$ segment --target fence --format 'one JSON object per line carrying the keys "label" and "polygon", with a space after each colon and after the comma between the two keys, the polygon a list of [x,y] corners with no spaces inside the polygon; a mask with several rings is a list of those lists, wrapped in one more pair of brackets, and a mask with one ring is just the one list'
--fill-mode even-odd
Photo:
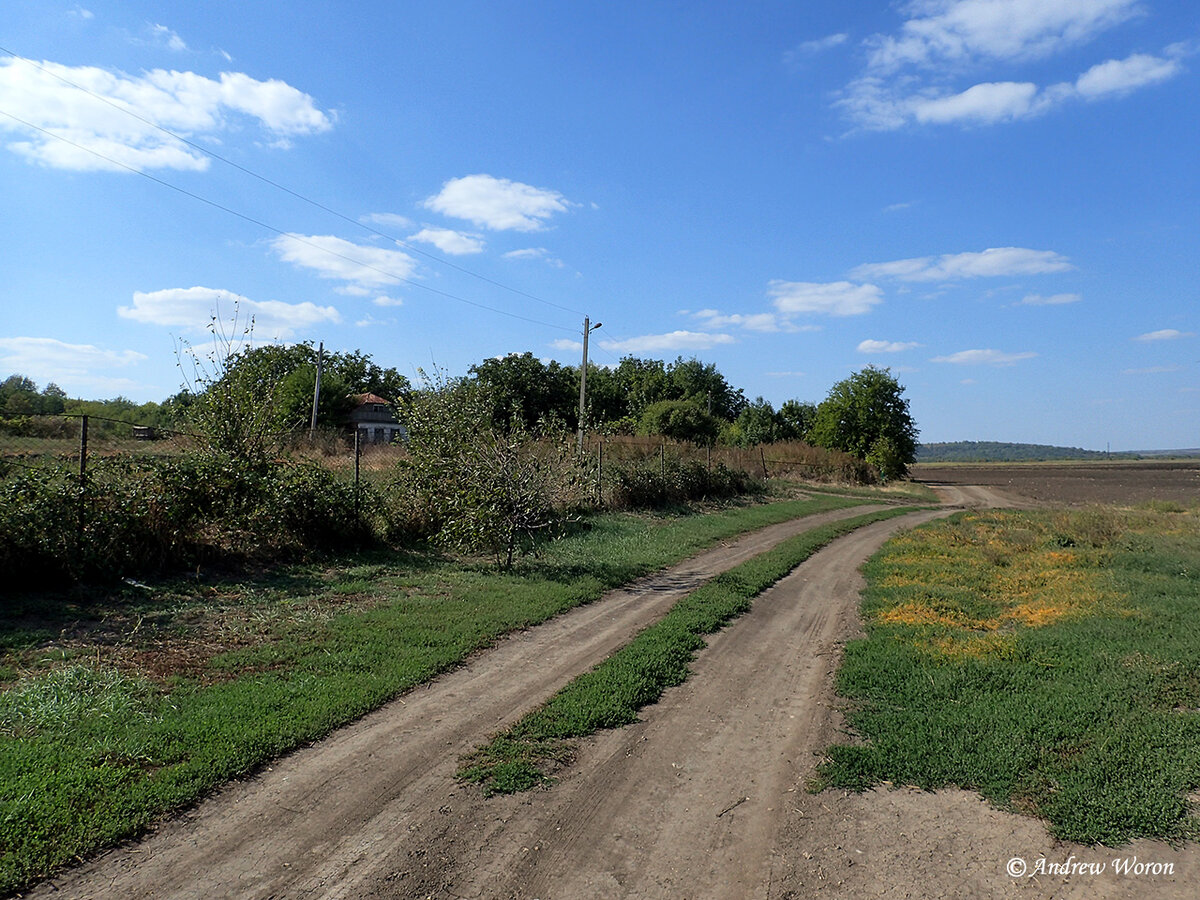
{"label": "fence", "polygon": [[621,463],[647,465],[657,459],[662,475],[672,463],[703,463],[706,469],[721,465],[734,472],[743,472],[756,477],[832,482],[868,483],[875,479],[870,467],[851,455],[810,446],[801,442],[784,442],[747,448],[720,446],[707,447],[668,440],[654,436],[612,435],[591,434],[587,438],[584,451],[594,457],[599,493],[603,495],[605,469]]}
{"label": "fence", "polygon": [[[62,579],[172,568],[231,558],[268,561],[310,551],[352,549],[377,541],[423,535],[424,519],[411,517],[410,481],[396,485],[407,450],[401,443],[377,445],[347,431],[297,432],[271,435],[269,464],[240,466],[198,451],[204,443],[185,431],[90,415],[62,415],[0,420],[0,578],[35,579],[48,572]],[[728,497],[754,488],[754,478],[781,477],[831,481],[870,481],[870,470],[857,459],[795,443],[750,448],[702,447],[654,438],[591,434],[581,459],[566,459],[556,447],[526,448],[555,466],[567,463],[565,503],[614,508],[643,508],[707,498]]]}

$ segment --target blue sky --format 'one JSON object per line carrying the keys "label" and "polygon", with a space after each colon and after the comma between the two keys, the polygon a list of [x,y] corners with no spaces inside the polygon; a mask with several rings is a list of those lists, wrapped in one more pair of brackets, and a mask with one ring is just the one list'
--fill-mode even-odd
{"label": "blue sky", "polygon": [[603,324],[589,342],[593,362],[613,365],[622,355],[711,361],[751,398],[821,400],[834,382],[869,364],[890,367],[904,385],[923,440],[1017,440],[1114,450],[1200,447],[1200,79],[1200,5],[1190,0],[963,0],[764,2],[223,2],[183,4],[6,0],[0,16],[0,374],[18,371],[81,396],[162,400],[180,387],[179,343],[204,349],[211,315],[253,314],[255,341],[321,341],[334,350],[360,349],[407,374],[435,365],[457,375],[484,358],[520,351],[577,364],[584,314]]}

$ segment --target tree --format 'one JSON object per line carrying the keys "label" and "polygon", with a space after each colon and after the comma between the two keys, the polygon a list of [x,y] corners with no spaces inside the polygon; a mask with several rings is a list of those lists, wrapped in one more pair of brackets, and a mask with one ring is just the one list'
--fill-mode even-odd
{"label": "tree", "polygon": [[646,407],[661,400],[674,399],[669,393],[669,379],[663,362],[658,360],[644,360],[631,356],[622,357],[614,373],[620,392],[625,398],[624,415],[639,420]]}
{"label": "tree", "polygon": [[810,402],[802,402],[794,399],[783,402],[778,412],[780,427],[779,440],[786,440],[807,441],[809,433],[815,421],[817,405]]}
{"label": "tree", "polygon": [[762,397],[758,397],[755,401],[745,406],[738,415],[733,424],[727,431],[727,440],[734,445],[747,447],[773,442],[779,438],[780,420],[772,405]]}
{"label": "tree", "polygon": [[654,403],[646,407],[639,422],[638,432],[642,434],[661,435],[679,441],[686,441],[707,446],[714,443],[721,429],[721,421],[708,413],[696,399],[684,400],[665,400]]}
{"label": "tree", "polygon": [[817,445],[846,452],[877,466],[885,479],[904,477],[910,464],[915,462],[918,430],[909,412],[908,401],[902,397],[904,389],[887,369],[869,367],[834,385],[825,400],[818,406],[810,437]]}
{"label": "tree", "polygon": [[734,420],[748,404],[742,390],[733,388],[712,363],[706,364],[695,358],[688,360],[678,357],[667,369],[671,399],[690,399],[700,402],[709,414],[728,421]]}
{"label": "tree", "polygon": [[554,361],[546,364],[528,352],[521,354],[512,353],[503,357],[490,359],[470,367],[469,371],[488,402],[490,423],[500,430],[516,425],[535,433],[548,423],[556,422],[569,428],[576,427],[578,416],[579,373]]}
{"label": "tree", "polygon": [[493,401],[475,380],[449,380],[438,373],[435,379],[426,377],[423,389],[411,392],[403,403],[404,418],[409,428],[408,456],[401,463],[398,485],[417,519],[445,545],[466,550],[491,552],[502,569],[511,567],[516,554],[532,546],[538,535],[559,521],[559,509],[579,504],[587,487],[566,430],[535,440],[517,418],[496,429],[488,422]]}

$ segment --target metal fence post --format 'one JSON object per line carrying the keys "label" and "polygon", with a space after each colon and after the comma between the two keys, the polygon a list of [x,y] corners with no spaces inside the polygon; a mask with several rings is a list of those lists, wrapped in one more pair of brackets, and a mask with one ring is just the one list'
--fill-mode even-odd
{"label": "metal fence post", "polygon": [[85,509],[87,490],[87,463],[88,421],[89,417],[85,414],[81,416],[80,442],[79,449],[79,499],[76,540],[76,552],[82,551],[85,523]]}
{"label": "metal fence post", "polygon": [[354,434],[354,506],[355,516],[358,517],[360,513],[360,470],[361,448],[361,440],[362,430],[356,427]]}

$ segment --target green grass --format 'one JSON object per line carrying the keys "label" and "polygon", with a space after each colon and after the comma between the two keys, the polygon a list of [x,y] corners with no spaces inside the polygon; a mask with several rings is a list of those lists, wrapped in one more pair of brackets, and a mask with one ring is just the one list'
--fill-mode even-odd
{"label": "green grass", "polygon": [[[7,678],[0,723],[0,893],[16,890],[76,858],[135,834],[170,811],[190,804],[228,779],[246,774],[282,753],[322,736],[446,669],[508,631],[531,626],[719,541],[766,525],[860,503],[862,499],[825,495],[808,499],[718,510],[701,516],[600,516],[503,574],[484,566],[419,555],[376,553],[343,564],[280,569],[256,581],[196,584],[181,581],[125,586],[110,596],[93,593],[17,597],[0,626],[0,677]],[[152,685],[137,673],[122,674],[94,661],[103,653],[126,664],[132,651],[155,651],[174,647],[187,664]],[[69,703],[63,685],[80,685],[78,703]],[[227,649],[209,653],[204,642]]]}
{"label": "green grass", "polygon": [[818,784],[861,790],[884,781],[932,789],[954,786],[977,791],[999,807],[1044,817],[1056,838],[1115,846],[1139,838],[1195,839],[1198,825],[1187,795],[1200,787],[1200,512],[1160,506],[1128,510],[1100,508],[1068,512],[997,512],[965,514],[900,535],[869,563],[863,609],[868,637],[848,645],[838,684],[849,703],[848,720],[862,743],[831,747]]}
{"label": "green grass", "polygon": [[525,790],[548,781],[550,771],[571,759],[575,740],[603,729],[620,727],[637,721],[640,709],[657,701],[665,690],[686,680],[695,653],[707,644],[703,638],[749,610],[754,597],[785,575],[831,540],[866,524],[910,512],[911,507],[884,510],[825,525],[796,536],[722,574],[681,599],[661,621],[645,629],[616,654],[574,680],[541,707],[464,759],[458,777],[481,785],[487,795]]}

